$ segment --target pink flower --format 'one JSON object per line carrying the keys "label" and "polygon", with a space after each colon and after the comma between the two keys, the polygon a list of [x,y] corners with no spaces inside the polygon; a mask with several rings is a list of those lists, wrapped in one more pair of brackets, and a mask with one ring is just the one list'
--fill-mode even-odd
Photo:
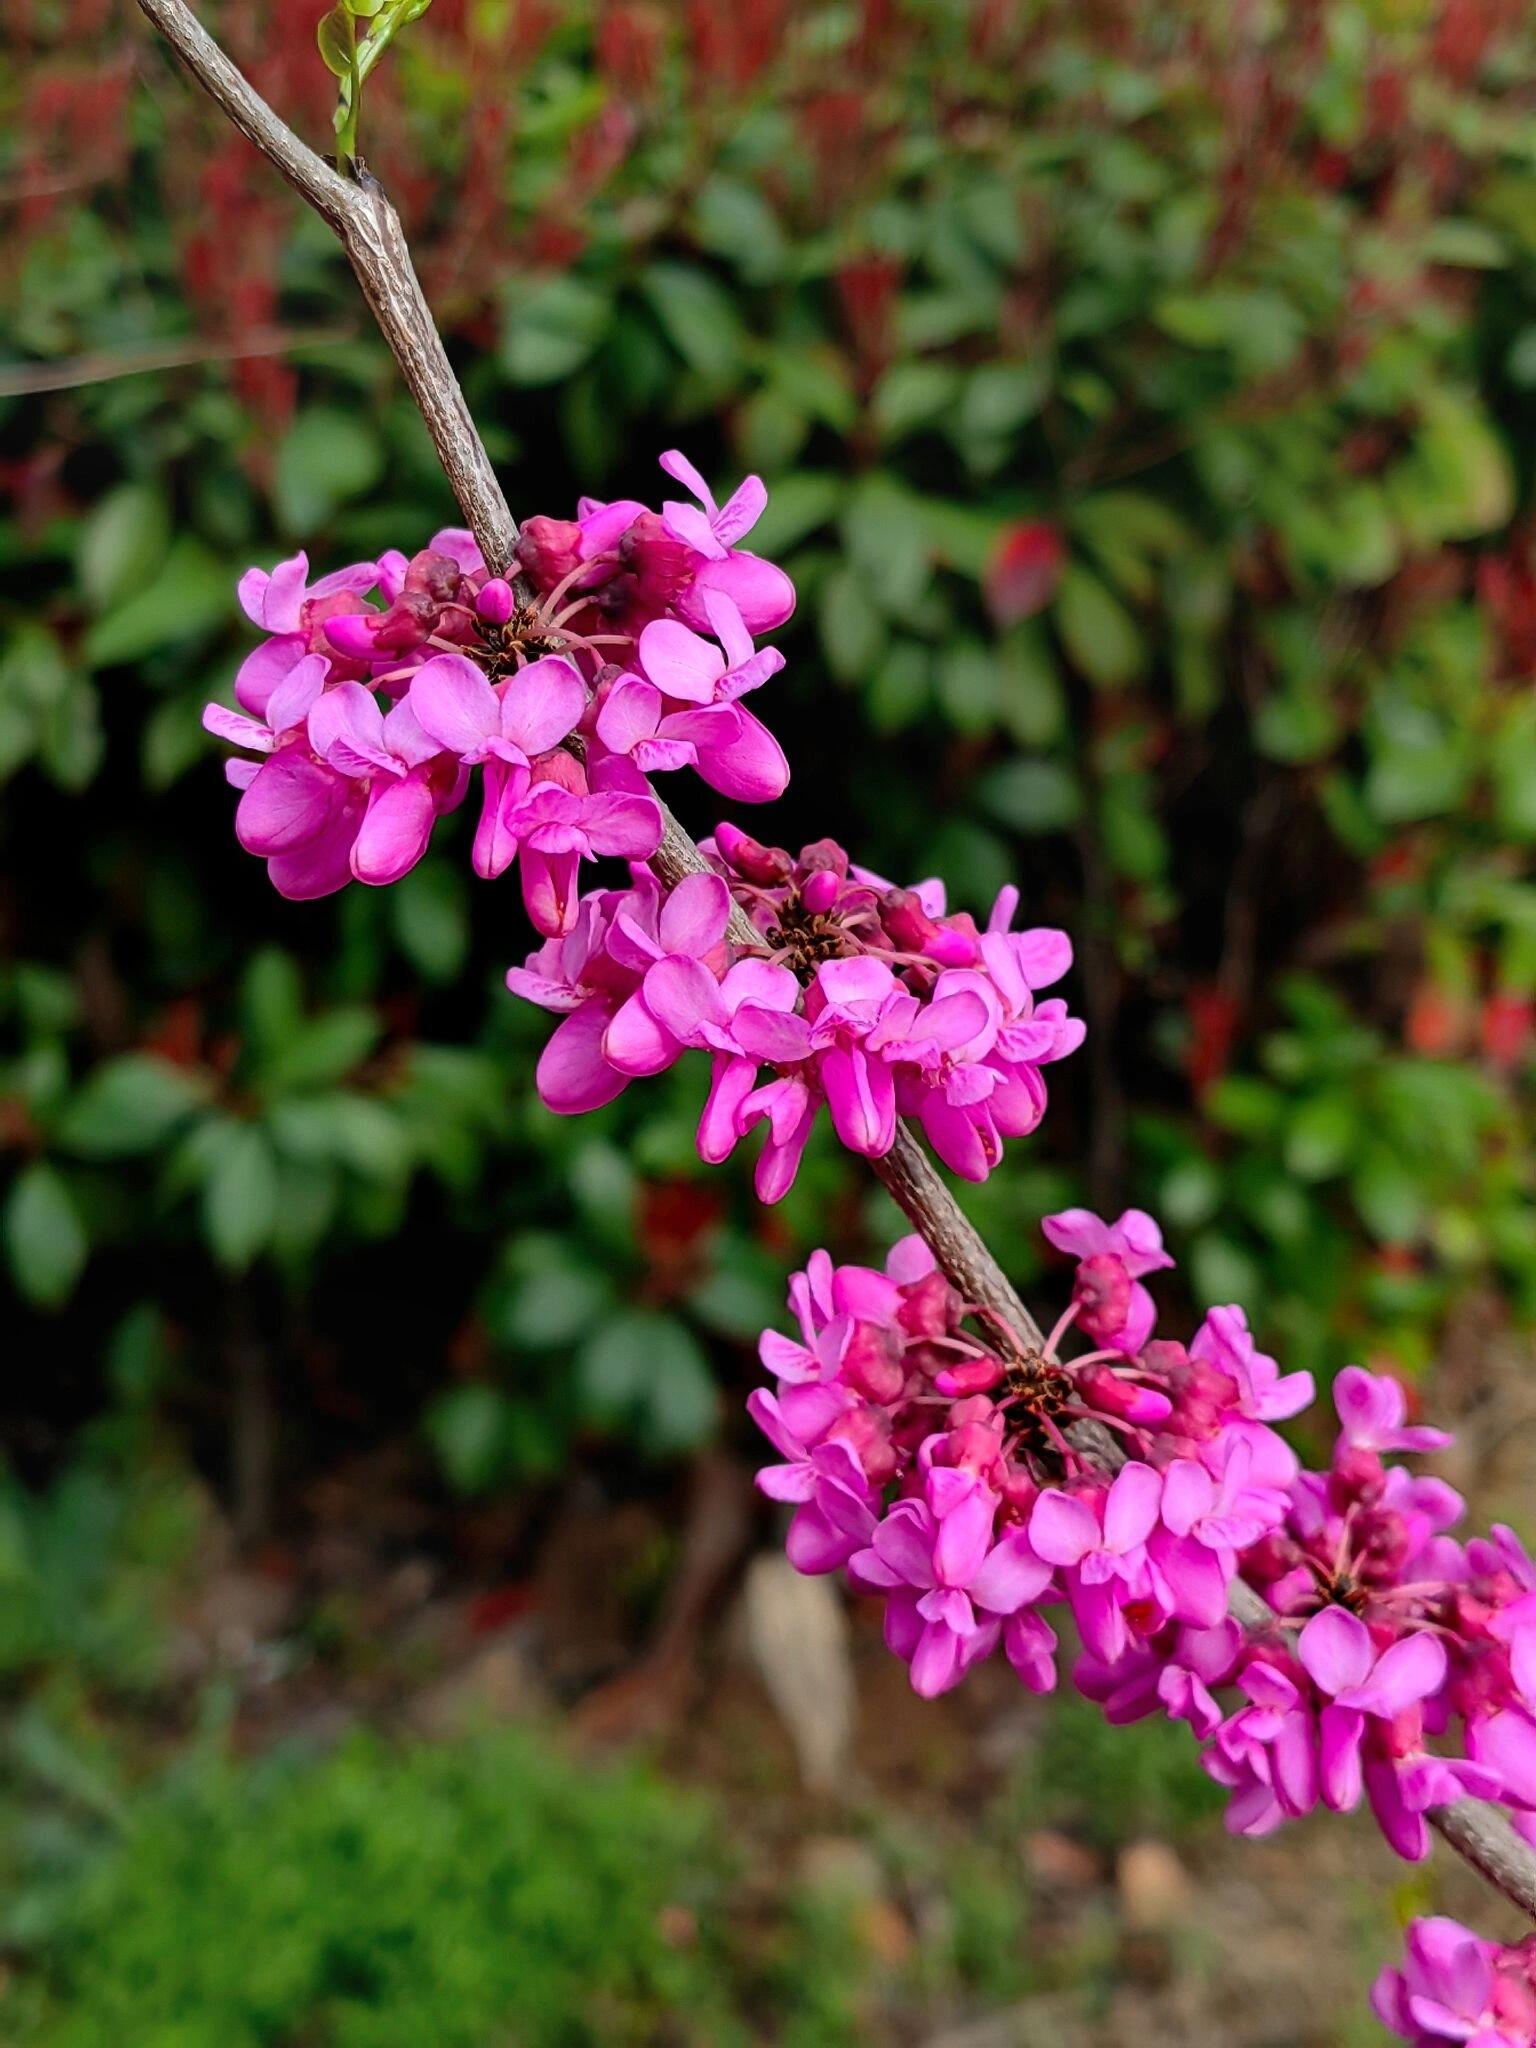
{"label": "pink flower", "polygon": [[1383,2025],[1416,2048],[1434,2048],[1435,2043],[1465,2043],[1470,2048],[1528,2048],[1536,2034],[1536,1989],[1533,1985],[1529,1944],[1510,1950],[1484,1940],[1449,1918],[1429,1917],[1415,1920],[1407,1929],[1402,1969],[1384,1968],[1371,1992],[1371,2006]]}
{"label": "pink flower", "polygon": [[238,600],[250,621],[270,636],[243,661],[235,682],[235,695],[244,708],[258,718],[265,713],[272,692],[303,657],[331,652],[324,630],[327,618],[361,610],[360,598],[379,582],[379,566],[373,562],[355,563],[308,584],[308,556],[302,550],[269,572],[253,566],[238,581]]}
{"label": "pink flower", "polygon": [[1130,1638],[1124,1608],[1154,1597],[1146,1542],[1158,1522],[1163,1483],[1160,1475],[1147,1465],[1133,1460],[1121,1469],[1109,1487],[1084,1495],[1046,1489],[1035,1503],[1029,1525],[1030,1540],[1039,1556],[1065,1571],[1067,1595],[1087,1651],[1111,1664],[1123,1654]]}
{"label": "pink flower", "polygon": [[[1050,1568],[1035,1553],[1025,1532],[1015,1529],[994,1544],[991,1536],[997,1500],[973,1474],[938,1467],[929,1474],[927,1498],[900,1501],[874,1530],[870,1548],[857,1554],[849,1567],[856,1586],[887,1593],[886,1636],[891,1648],[910,1663],[912,1688],[923,1697],[933,1697],[956,1684],[968,1668],[998,1645],[1004,1620],[1036,1600],[1051,1582]],[[1021,1637],[1026,1669],[1037,1670],[1027,1638]]]}
{"label": "pink flower", "polygon": [[1257,1351],[1244,1311],[1236,1305],[1212,1308],[1189,1346],[1189,1357],[1226,1373],[1239,1389],[1238,1413],[1262,1421],[1287,1420],[1311,1404],[1316,1395],[1312,1373],[1303,1370],[1281,1377],[1276,1360]]}
{"label": "pink flower", "polygon": [[1251,1702],[1220,1725],[1201,1761],[1208,1775],[1232,1792],[1225,1819],[1229,1832],[1257,1837],[1272,1832],[1287,1817],[1299,1817],[1313,1810],[1319,1797],[1318,1737],[1315,1718],[1300,1688],[1286,1672],[1267,1662],[1252,1661],[1236,1681]]}
{"label": "pink flower", "polygon": [[366,787],[366,807],[350,852],[351,870],[358,880],[376,886],[394,882],[410,871],[425,851],[437,816],[459,799],[455,767],[443,768],[441,750],[432,736],[423,730],[407,699],[384,713],[372,693],[359,683],[346,681],[319,697],[308,714],[308,734],[313,751],[335,772]]}
{"label": "pink flower", "polygon": [[660,466],[694,496],[696,505],[667,500],[661,516],[667,531],[700,558],[690,586],[678,594],[677,608],[690,625],[708,627],[705,593],[719,592],[732,600],[752,634],[773,630],[788,619],[794,608],[794,587],[780,569],[735,545],[758,522],[768,498],[760,479],[749,475],[723,507],[719,507],[700,473],[678,450],[662,455]]}
{"label": "pink flower", "polygon": [[532,760],[559,746],[577,726],[586,708],[587,692],[579,672],[567,661],[553,656],[537,659],[496,687],[467,656],[444,653],[427,660],[414,672],[407,701],[424,731],[465,766],[484,769],[483,804],[474,844],[473,863],[477,873],[490,880],[504,872],[518,853],[517,812],[530,787]]}
{"label": "pink flower", "polygon": [[1321,1786],[1325,1802],[1337,1811],[1349,1810],[1358,1802],[1361,1788],[1361,1744],[1370,1718],[1389,1722],[1439,1689],[1447,1673],[1446,1651],[1437,1637],[1421,1633],[1403,1637],[1378,1653],[1368,1628],[1354,1614],[1334,1605],[1314,1616],[1301,1631],[1296,1654],[1316,1687],[1332,1702],[1323,1708],[1320,1723]]}
{"label": "pink flower", "polygon": [[505,979],[512,992],[563,1016],[545,1047],[535,1070],[536,1088],[545,1106],[559,1114],[574,1114],[597,1108],[614,1099],[628,1084],[629,1077],[615,1069],[603,1055],[603,1042],[610,1019],[638,978],[613,961],[605,946],[617,891],[584,898],[568,933],[551,937],[521,968],[510,968]]}
{"label": "pink flower", "polygon": [[1078,1207],[1042,1219],[1041,1229],[1052,1246],[1082,1261],[1097,1258],[1116,1258],[1133,1282],[1123,1322],[1116,1330],[1096,1332],[1096,1338],[1131,1358],[1141,1351],[1155,1324],[1155,1308],[1149,1292],[1138,1283],[1145,1274],[1173,1266],[1174,1260],[1165,1252],[1157,1223],[1143,1210],[1126,1210],[1114,1224],[1108,1224],[1088,1210]]}
{"label": "pink flower", "polygon": [[1353,1365],[1340,1371],[1334,1383],[1334,1397],[1344,1441],[1353,1448],[1375,1451],[1424,1452],[1444,1448],[1454,1440],[1448,1432],[1425,1425],[1404,1426],[1407,1409],[1405,1390],[1391,1375],[1373,1375]]}

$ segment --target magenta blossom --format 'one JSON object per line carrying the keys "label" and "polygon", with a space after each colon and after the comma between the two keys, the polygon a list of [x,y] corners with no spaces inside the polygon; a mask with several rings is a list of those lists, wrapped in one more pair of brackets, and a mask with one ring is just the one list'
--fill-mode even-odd
{"label": "magenta blossom", "polygon": [[1041,1227],[1051,1245],[1081,1261],[1112,1260],[1118,1263],[1131,1283],[1124,1299],[1123,1313],[1118,1309],[1108,1324],[1084,1323],[1085,1333],[1130,1357],[1141,1351],[1152,1332],[1156,1311],[1149,1292],[1139,1284],[1145,1274],[1172,1267],[1174,1261],[1164,1250],[1158,1224],[1142,1210],[1127,1210],[1111,1225],[1087,1210],[1078,1207],[1044,1218]]}
{"label": "magenta blossom", "polygon": [[1403,1386],[1389,1375],[1373,1375],[1353,1365],[1339,1372],[1334,1384],[1334,1399],[1344,1439],[1352,1448],[1375,1451],[1432,1451],[1446,1447],[1452,1440],[1450,1433],[1430,1426],[1406,1424],[1407,1403]]}
{"label": "magenta blossom", "polygon": [[1373,1989],[1370,2003],[1382,2024],[1414,2048],[1434,2048],[1443,2043],[1466,2044],[1466,2048],[1530,2048],[1536,2037],[1536,1991],[1530,1941],[1509,1949],[1487,1941],[1447,1917],[1416,1919],[1407,1930],[1402,1968],[1384,1968]]}

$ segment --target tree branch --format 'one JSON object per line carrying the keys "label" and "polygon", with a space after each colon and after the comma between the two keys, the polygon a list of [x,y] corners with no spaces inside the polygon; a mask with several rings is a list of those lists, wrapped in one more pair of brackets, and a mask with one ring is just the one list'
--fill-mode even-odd
{"label": "tree branch", "polygon": [[[344,178],[283,124],[197,21],[183,0],[138,0],[139,6],[198,84],[338,234],[370,307],[390,345],[431,435],[440,460],[489,566],[505,571],[519,532],[474,425],[415,274],[398,216],[379,183],[361,165],[356,182]],[[908,1127],[902,1125],[889,1155],[869,1163],[968,1302],[1003,1316],[1029,1346],[1041,1344],[1040,1329]],[[1429,1816],[1444,1839],[1505,1896],[1536,1920],[1536,1855],[1516,1836],[1503,1815],[1479,1802],[1466,1799]],[[664,838],[651,866],[666,884],[708,869],[700,850],[664,804]],[[1233,1590],[1232,1611],[1249,1628],[1273,1625],[1277,1618],[1258,1595],[1239,1583]],[[756,943],[757,935],[738,909],[727,934],[738,943]],[[1113,1452],[1095,1446],[1104,1463],[1114,1462]]]}

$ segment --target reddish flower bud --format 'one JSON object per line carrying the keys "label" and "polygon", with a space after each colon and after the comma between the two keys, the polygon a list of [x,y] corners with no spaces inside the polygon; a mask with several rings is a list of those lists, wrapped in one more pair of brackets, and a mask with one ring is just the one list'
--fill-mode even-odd
{"label": "reddish flower bud", "polygon": [[577,568],[581,560],[582,529],[577,522],[536,515],[523,524],[514,554],[518,564],[539,591],[552,590]]}
{"label": "reddish flower bud", "polygon": [[903,1288],[904,1298],[897,1317],[901,1327],[913,1338],[932,1339],[946,1334],[958,1319],[959,1297],[942,1273],[935,1271]]}
{"label": "reddish flower bud", "polygon": [[731,824],[721,823],[714,835],[716,848],[730,867],[745,880],[763,886],[783,883],[790,877],[793,865],[790,855],[783,849],[766,846]]}
{"label": "reddish flower bud", "polygon": [[1079,1305],[1078,1323],[1083,1332],[1097,1343],[1108,1343],[1124,1329],[1131,1304],[1132,1278],[1122,1260],[1114,1253],[1098,1253],[1080,1263],[1074,1284],[1074,1298]]}
{"label": "reddish flower bud", "polygon": [[855,1322],[840,1363],[838,1376],[844,1383],[874,1402],[883,1404],[895,1401],[902,1392],[906,1377],[897,1341],[893,1332],[887,1326],[861,1320]]}

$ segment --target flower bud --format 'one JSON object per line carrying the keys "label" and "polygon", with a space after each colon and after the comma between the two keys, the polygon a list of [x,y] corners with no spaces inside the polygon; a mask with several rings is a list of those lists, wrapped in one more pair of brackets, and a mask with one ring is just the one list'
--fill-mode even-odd
{"label": "flower bud", "polygon": [[1098,1344],[1110,1343],[1125,1327],[1131,1303],[1132,1278],[1124,1264],[1114,1253],[1098,1253],[1080,1262],[1074,1284],[1074,1298],[1079,1305],[1078,1323],[1081,1330]]}
{"label": "flower bud", "polygon": [[849,863],[846,851],[834,840],[824,838],[804,846],[801,850],[798,863],[799,868],[806,873],[829,870],[841,877],[846,877]]}
{"label": "flower bud", "polygon": [[761,886],[780,884],[788,880],[793,866],[790,856],[784,849],[768,847],[729,823],[721,823],[714,832],[715,844],[721,856],[733,870],[745,880]]}
{"label": "flower bud", "polygon": [[838,1375],[842,1382],[875,1403],[883,1405],[897,1401],[904,1387],[906,1377],[895,1334],[883,1325],[860,1320],[854,1323],[838,1369]]}
{"label": "flower bud", "polygon": [[456,561],[428,547],[412,557],[407,567],[404,582],[404,591],[419,594],[439,608],[455,600],[459,591],[461,572]]}
{"label": "flower bud", "polygon": [[582,529],[577,522],[536,515],[523,524],[513,556],[538,591],[546,591],[554,588],[578,567],[582,559]]}
{"label": "flower bud", "polygon": [[475,609],[481,619],[492,625],[504,625],[512,617],[515,606],[515,596],[511,585],[505,578],[496,577],[484,584],[476,596]]}
{"label": "flower bud", "polygon": [[936,1270],[905,1286],[897,1319],[902,1329],[914,1339],[931,1339],[946,1335],[958,1319],[959,1297],[943,1274]]}
{"label": "flower bud", "polygon": [[1329,1501],[1336,1512],[1343,1513],[1353,1506],[1369,1506],[1380,1500],[1385,1489],[1386,1473],[1380,1457],[1371,1450],[1341,1444],[1336,1451],[1333,1464],[1327,1476]]}
{"label": "flower bud", "polygon": [[1087,1368],[1076,1375],[1077,1384],[1086,1405],[1140,1427],[1154,1427],[1167,1419],[1172,1412],[1172,1402],[1160,1391],[1120,1377],[1108,1366],[1098,1365]]}
{"label": "flower bud", "polygon": [[945,1367],[934,1376],[933,1385],[939,1393],[958,1399],[989,1391],[1005,1378],[1005,1367],[997,1358],[986,1357],[966,1360]]}
{"label": "flower bud", "polygon": [[619,556],[634,576],[640,597],[647,606],[659,612],[693,581],[695,563],[694,552],[670,532],[661,516],[648,510],[638,515],[620,543]]}
{"label": "flower bud", "polygon": [[801,897],[804,907],[814,915],[824,914],[832,909],[841,894],[841,879],[828,868],[812,873],[802,886]]}

